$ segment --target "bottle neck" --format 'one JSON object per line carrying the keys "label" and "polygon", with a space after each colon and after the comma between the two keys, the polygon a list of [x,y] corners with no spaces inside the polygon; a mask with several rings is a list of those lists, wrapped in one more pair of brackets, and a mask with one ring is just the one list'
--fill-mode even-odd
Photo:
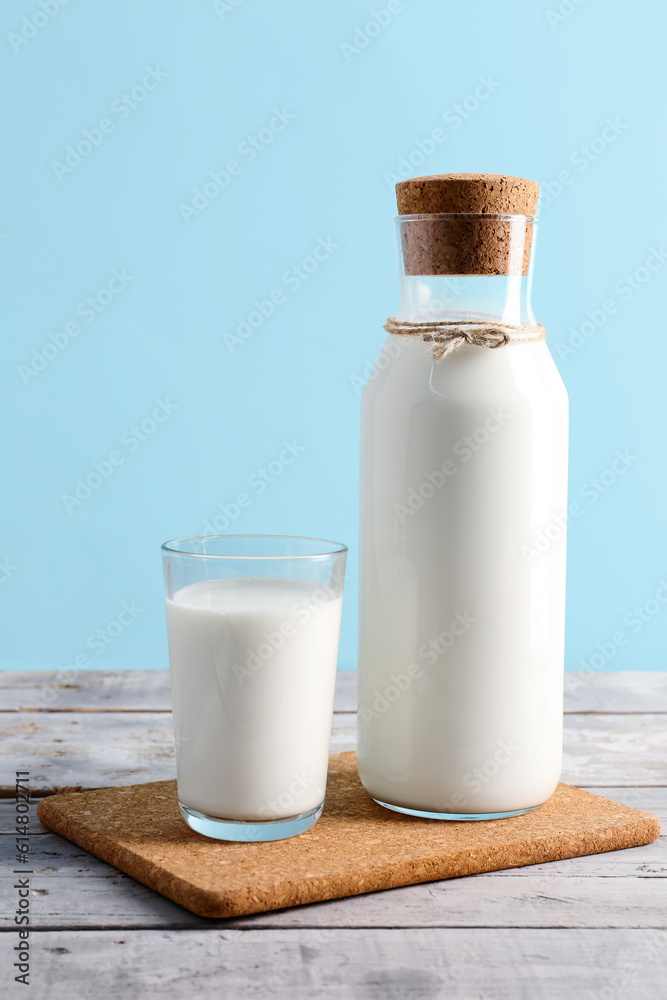
{"label": "bottle neck", "polygon": [[527,275],[410,275],[400,274],[400,304],[396,319],[413,322],[431,320],[499,322],[514,325],[535,326],[535,320],[531,306],[530,295],[531,273]]}
{"label": "bottle neck", "polygon": [[400,267],[400,306],[396,319],[407,321],[445,320],[463,322],[490,322],[535,326],[530,300],[536,229],[536,220],[531,217],[482,213],[446,214],[400,216],[396,219]]}

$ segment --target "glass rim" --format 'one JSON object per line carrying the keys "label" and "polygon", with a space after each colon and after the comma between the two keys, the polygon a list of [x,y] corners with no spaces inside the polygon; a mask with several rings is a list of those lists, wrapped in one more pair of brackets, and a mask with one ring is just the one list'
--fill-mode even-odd
{"label": "glass rim", "polygon": [[[238,533],[239,534],[214,534],[195,536],[185,536],[164,542],[161,546],[162,552],[166,555],[171,555],[204,559],[218,559],[252,561],[279,561],[329,558],[348,552],[348,546],[332,540],[308,536],[294,536],[290,535]],[[178,543],[200,541],[204,541],[210,539],[280,539],[292,541],[318,543],[322,545],[333,547],[328,550],[302,554],[263,555],[212,553],[188,551],[178,547]]]}
{"label": "glass rim", "polygon": [[538,217],[534,216],[518,214],[490,213],[457,212],[455,213],[427,213],[399,215],[395,217],[395,222],[400,223],[405,221],[409,222],[433,220],[449,220],[465,218],[480,219],[487,219],[495,221],[501,221],[522,220],[527,223],[534,224],[538,222]]}

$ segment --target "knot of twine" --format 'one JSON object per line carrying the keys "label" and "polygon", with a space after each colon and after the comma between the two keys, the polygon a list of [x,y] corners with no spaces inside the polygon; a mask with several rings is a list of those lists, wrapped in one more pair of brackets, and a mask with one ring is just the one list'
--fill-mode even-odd
{"label": "knot of twine", "polygon": [[465,322],[449,320],[438,320],[423,322],[398,321],[395,317],[389,317],[383,328],[390,334],[422,336],[423,341],[433,343],[433,359],[438,360],[456,352],[465,343],[476,346],[494,349],[512,343],[530,343],[542,341],[546,335],[544,327],[540,324],[531,327],[494,322]]}

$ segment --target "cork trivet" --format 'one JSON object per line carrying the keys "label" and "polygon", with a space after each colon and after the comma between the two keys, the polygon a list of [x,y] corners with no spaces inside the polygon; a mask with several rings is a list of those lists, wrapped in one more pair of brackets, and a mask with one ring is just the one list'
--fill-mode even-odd
{"label": "cork trivet", "polygon": [[455,822],[416,819],[383,809],[371,800],[358,779],[354,751],[331,756],[324,815],[310,831],[296,838],[277,842],[246,844],[213,841],[192,832],[181,818],[177,804],[175,780],[49,796],[40,803],[36,815],[44,825],[200,916],[221,918],[255,913],[406,885],[608,851],[649,843],[660,834],[660,823],[652,816],[562,783],[549,801],[535,812],[499,821]]}
{"label": "cork trivet", "polygon": [[415,178],[400,182],[395,186],[399,216],[448,214],[447,220],[436,218],[405,221],[400,228],[405,273],[411,275],[463,274],[493,275],[508,274],[528,274],[532,241],[532,224],[520,219],[511,220],[485,219],[484,214],[534,217],[537,207],[539,184],[523,178],[506,175],[471,173],[456,173]]}

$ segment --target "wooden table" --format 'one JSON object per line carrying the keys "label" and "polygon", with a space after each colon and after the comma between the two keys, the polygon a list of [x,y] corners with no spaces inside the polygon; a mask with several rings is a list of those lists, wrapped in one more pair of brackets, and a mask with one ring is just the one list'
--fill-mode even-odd
{"label": "wooden table", "polygon": [[[667,997],[667,838],[630,850],[416,886],[227,921],[200,919],[32,821],[31,832],[31,995],[38,1000],[63,1000],[126,997],[315,998],[492,1000],[634,1000]],[[0,672],[0,702],[4,756],[0,809],[3,856],[3,980],[9,996],[25,996],[22,985],[13,982],[13,948],[17,945],[14,810],[14,771],[28,769],[35,798],[59,789],[131,784],[175,776],[167,672],[82,672],[53,688],[53,673]],[[667,819],[667,673],[567,674],[564,780]],[[355,744],[355,674],[339,674],[331,750],[352,749]]]}

